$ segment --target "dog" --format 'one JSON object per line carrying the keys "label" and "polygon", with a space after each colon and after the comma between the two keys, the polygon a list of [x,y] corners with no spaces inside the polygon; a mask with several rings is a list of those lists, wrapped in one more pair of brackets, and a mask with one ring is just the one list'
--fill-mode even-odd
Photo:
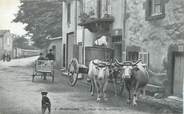
{"label": "dog", "polygon": [[51,104],[50,100],[47,96],[48,92],[41,92],[42,96],[41,106],[42,108],[42,114],[45,114],[45,112],[48,108],[49,114],[50,114],[51,110]]}

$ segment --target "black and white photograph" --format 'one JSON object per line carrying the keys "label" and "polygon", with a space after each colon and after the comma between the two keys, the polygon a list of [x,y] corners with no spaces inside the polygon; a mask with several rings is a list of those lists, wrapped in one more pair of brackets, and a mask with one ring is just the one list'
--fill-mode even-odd
{"label": "black and white photograph", "polygon": [[0,0],[0,114],[183,114],[184,76],[184,0]]}

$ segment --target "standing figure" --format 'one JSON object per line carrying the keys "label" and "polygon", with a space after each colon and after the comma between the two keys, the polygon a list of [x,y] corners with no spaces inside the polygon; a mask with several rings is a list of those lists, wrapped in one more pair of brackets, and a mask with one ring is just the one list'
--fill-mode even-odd
{"label": "standing figure", "polygon": [[3,57],[3,62],[7,61],[6,60],[6,56],[4,52]]}
{"label": "standing figure", "polygon": [[50,49],[48,54],[46,56],[47,59],[50,60],[55,60],[55,55],[54,57],[53,51],[54,50]]}
{"label": "standing figure", "polygon": [[11,59],[10,54],[7,54],[7,60],[8,62],[12,60]]}
{"label": "standing figure", "polygon": [[45,60],[45,58],[43,54],[44,53],[40,53],[40,55],[38,59],[39,60]]}

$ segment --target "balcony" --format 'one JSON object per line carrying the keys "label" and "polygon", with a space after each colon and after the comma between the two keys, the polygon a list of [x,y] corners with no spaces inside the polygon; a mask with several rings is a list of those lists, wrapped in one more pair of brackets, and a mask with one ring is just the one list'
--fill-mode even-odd
{"label": "balcony", "polygon": [[82,17],[81,15],[80,19],[81,17],[81,23],[79,23],[80,26],[84,26],[86,28],[91,32],[96,33],[100,33],[98,32],[102,33],[106,33],[110,31],[112,23],[113,23],[114,19],[113,17],[107,14],[105,14],[103,18],[92,18],[88,16],[84,16]]}

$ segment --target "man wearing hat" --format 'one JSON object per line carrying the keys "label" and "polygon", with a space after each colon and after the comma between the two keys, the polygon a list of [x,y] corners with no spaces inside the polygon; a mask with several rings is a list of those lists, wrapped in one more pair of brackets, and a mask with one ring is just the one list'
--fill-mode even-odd
{"label": "man wearing hat", "polygon": [[43,54],[44,53],[40,53],[40,55],[38,59],[39,60],[45,60],[45,58]]}
{"label": "man wearing hat", "polygon": [[53,51],[54,50],[50,49],[48,54],[46,56],[47,59],[50,60],[55,60],[55,55],[54,57]]}
{"label": "man wearing hat", "polygon": [[49,114],[50,114],[51,110],[51,104],[49,98],[47,96],[48,92],[43,91],[45,92],[41,92],[42,96],[42,104],[41,102],[42,106],[42,114],[44,114],[46,110],[47,108],[49,112]]}

